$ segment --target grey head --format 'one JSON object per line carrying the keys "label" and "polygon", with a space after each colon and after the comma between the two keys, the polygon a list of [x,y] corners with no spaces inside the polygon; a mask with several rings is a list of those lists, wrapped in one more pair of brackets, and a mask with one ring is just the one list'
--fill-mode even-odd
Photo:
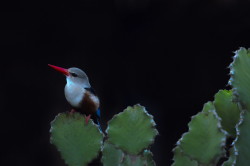
{"label": "grey head", "polygon": [[68,69],[69,75],[65,78],[67,79],[67,83],[72,83],[77,84],[83,87],[84,88],[89,88],[91,87],[89,81],[89,80],[85,72],[82,70],[78,68],[74,67]]}

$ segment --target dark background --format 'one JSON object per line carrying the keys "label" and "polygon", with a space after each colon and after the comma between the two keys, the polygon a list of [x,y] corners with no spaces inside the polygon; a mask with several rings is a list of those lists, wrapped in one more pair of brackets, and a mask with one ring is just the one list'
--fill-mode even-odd
{"label": "dark background", "polygon": [[1,73],[0,94],[1,114],[0,118],[1,154],[0,165],[23,166],[65,166],[59,154],[53,145],[49,144],[49,135],[50,123],[58,113],[68,111],[70,107],[65,100],[63,89],[65,84],[65,78],[48,67],[48,63],[64,67],[78,67],[84,70],[88,75],[101,100],[103,126],[115,114],[121,111],[129,105],[133,105],[139,103],[145,106],[149,113],[153,115],[160,133],[151,149],[157,165],[163,166],[172,164],[172,150],[183,132],[187,132],[187,124],[192,116],[201,110],[204,103],[213,99],[214,94],[220,89],[227,88],[228,75],[229,71],[227,67],[232,60],[233,52],[242,46],[250,47],[250,2],[235,0],[212,0],[208,1],[191,0],[83,0],[79,2],[65,1],[33,1],[11,2],[0,5],[8,12],[1,11],[0,21],[1,29],[0,35],[1,52]]}

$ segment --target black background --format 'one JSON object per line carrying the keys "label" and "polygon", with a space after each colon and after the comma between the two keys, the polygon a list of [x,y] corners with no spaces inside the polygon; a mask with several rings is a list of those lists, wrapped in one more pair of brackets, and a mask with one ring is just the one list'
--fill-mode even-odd
{"label": "black background", "polygon": [[61,166],[65,165],[55,147],[49,143],[49,135],[50,123],[58,113],[70,110],[70,106],[66,102],[63,90],[65,83],[65,78],[48,67],[48,63],[64,67],[78,67],[84,70],[88,75],[101,100],[102,116],[104,126],[113,115],[121,111],[129,105],[140,103],[154,116],[160,134],[151,149],[154,154],[154,158],[158,166],[168,165],[172,163],[172,150],[183,132],[187,131],[187,124],[192,116],[201,110],[204,103],[213,100],[214,95],[219,89],[230,88],[226,86],[229,78],[229,71],[227,67],[232,60],[233,52],[242,46],[250,47],[250,2],[235,0],[212,0],[208,1],[192,0],[87,0],[77,1],[33,1],[11,2],[1,5],[0,23],[1,27],[0,39],[1,49],[1,73],[0,94],[1,114],[0,118],[1,134],[1,156],[0,165],[39,166]]}

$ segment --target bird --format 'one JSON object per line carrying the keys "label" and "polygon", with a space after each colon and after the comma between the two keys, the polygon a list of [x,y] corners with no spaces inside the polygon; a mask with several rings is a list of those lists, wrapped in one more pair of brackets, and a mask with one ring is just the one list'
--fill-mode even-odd
{"label": "bird", "polygon": [[100,122],[101,114],[100,105],[100,101],[94,90],[91,86],[88,77],[84,71],[78,68],[74,67],[68,68],[68,69],[49,64],[48,65],[48,66],[65,75],[66,77],[66,84],[64,90],[64,92],[66,99],[71,106],[72,108],[71,113],[75,112],[75,111],[86,114],[85,115],[85,121],[87,125],[89,123],[88,122],[92,115],[93,120],[98,124],[100,130],[102,131],[101,129]]}

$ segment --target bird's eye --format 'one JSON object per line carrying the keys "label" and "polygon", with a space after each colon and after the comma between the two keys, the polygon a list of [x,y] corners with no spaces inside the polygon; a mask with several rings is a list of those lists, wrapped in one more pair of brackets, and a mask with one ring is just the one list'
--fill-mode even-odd
{"label": "bird's eye", "polygon": [[70,73],[73,77],[77,77],[78,75],[74,73]]}

